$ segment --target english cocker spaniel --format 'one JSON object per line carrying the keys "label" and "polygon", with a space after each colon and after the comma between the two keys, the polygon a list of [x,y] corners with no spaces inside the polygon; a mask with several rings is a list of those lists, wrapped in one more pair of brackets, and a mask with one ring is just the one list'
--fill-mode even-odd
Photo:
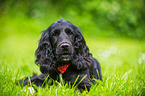
{"label": "english cocker spaniel", "polygon": [[[34,76],[30,78],[30,81],[38,86],[42,86],[42,85],[49,74],[48,80],[51,78],[55,80],[59,80],[59,74],[62,74],[62,77],[64,81],[69,82],[76,85],[78,84],[77,89],[81,91],[85,90],[87,88],[88,92],[89,91],[91,86],[91,82],[93,83],[96,81],[92,80],[93,78],[102,80],[102,76],[101,69],[99,62],[94,58],[93,58],[91,53],[89,53],[89,49],[82,34],[78,27],[75,26],[70,22],[63,19],[61,19],[51,25],[45,30],[42,33],[42,35],[39,41],[39,44],[35,54],[36,54],[36,59],[35,63],[40,66],[40,71],[41,69],[42,74],[38,76]],[[29,83],[29,79],[27,78],[26,78],[23,83],[25,85]],[[76,80],[77,77],[77,82]]]}

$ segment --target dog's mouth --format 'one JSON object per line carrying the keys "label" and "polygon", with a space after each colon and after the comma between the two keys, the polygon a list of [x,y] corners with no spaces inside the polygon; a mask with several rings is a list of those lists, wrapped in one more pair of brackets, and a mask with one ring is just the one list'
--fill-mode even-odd
{"label": "dog's mouth", "polygon": [[64,53],[60,56],[63,57],[69,57],[71,55],[68,53]]}
{"label": "dog's mouth", "polygon": [[58,65],[58,71],[63,74],[67,69],[69,67],[70,63],[69,62],[71,59],[71,54],[69,53],[64,53],[60,55],[61,59],[62,63],[61,61],[62,64]]}
{"label": "dog's mouth", "polygon": [[72,57],[73,56],[69,53],[64,53],[60,55],[61,61],[66,62],[66,61],[70,61]]}

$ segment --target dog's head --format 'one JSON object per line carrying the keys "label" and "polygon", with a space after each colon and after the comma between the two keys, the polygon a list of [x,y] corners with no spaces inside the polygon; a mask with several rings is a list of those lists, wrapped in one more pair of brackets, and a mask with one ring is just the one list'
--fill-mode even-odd
{"label": "dog's head", "polygon": [[[42,67],[41,70],[44,74],[47,66],[47,69],[49,69],[49,67],[55,65],[68,63],[68,62],[75,65],[77,69],[86,68],[90,65],[90,58],[89,60],[91,53],[90,55],[89,50],[83,37],[80,30],[79,31],[78,27],[74,26],[71,22],[61,19],[54,23],[44,31],[43,32],[41,37],[39,43],[38,47],[36,51],[36,63],[41,65],[40,66]],[[46,68],[43,68],[44,67]]]}
{"label": "dog's head", "polygon": [[56,22],[51,25],[50,38],[51,36],[50,40],[53,51],[53,52],[55,55],[57,59],[57,61],[61,62],[62,63],[68,62],[72,60],[74,53],[74,42],[75,36],[74,38],[75,30],[72,28],[74,27],[70,22],[66,21],[65,21],[61,19],[62,20],[60,20]]}

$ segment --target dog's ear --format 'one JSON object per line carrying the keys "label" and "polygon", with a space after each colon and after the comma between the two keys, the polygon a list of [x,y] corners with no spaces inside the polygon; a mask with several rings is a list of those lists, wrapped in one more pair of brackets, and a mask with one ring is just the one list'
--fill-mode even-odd
{"label": "dog's ear", "polygon": [[80,29],[77,27],[75,29],[75,35],[76,33],[75,37],[75,41],[74,39],[75,44],[74,42],[76,54],[81,54],[79,55],[85,56],[89,55],[89,49],[87,45],[86,46],[86,42],[82,34]]}
{"label": "dog's ear", "polygon": [[40,65],[40,69],[42,73],[47,73],[49,68],[49,66],[51,66],[54,60],[53,59],[54,56],[52,52],[52,48],[51,43],[49,39],[50,37],[49,36],[49,32],[50,28],[47,29],[43,31],[42,30],[42,35],[39,41],[38,47],[35,53],[36,57],[35,63],[38,65]]}
{"label": "dog's ear", "polygon": [[91,57],[91,53],[89,53],[89,49],[87,45],[86,46],[86,42],[82,34],[80,29],[77,27],[75,29],[75,38],[74,43],[75,41],[74,46],[75,44],[74,48],[75,46],[75,52],[76,56],[75,54],[76,58],[75,56],[76,60],[75,58],[74,62],[75,60],[74,64],[75,62],[78,63],[77,65],[77,69],[87,69],[90,65],[92,62]]}

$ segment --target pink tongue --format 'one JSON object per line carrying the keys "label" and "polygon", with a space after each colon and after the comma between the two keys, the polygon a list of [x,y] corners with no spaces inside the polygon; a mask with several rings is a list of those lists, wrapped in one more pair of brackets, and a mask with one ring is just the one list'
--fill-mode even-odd
{"label": "pink tongue", "polygon": [[63,74],[69,66],[71,64],[66,64],[64,65],[58,65],[58,71],[59,71]]}

